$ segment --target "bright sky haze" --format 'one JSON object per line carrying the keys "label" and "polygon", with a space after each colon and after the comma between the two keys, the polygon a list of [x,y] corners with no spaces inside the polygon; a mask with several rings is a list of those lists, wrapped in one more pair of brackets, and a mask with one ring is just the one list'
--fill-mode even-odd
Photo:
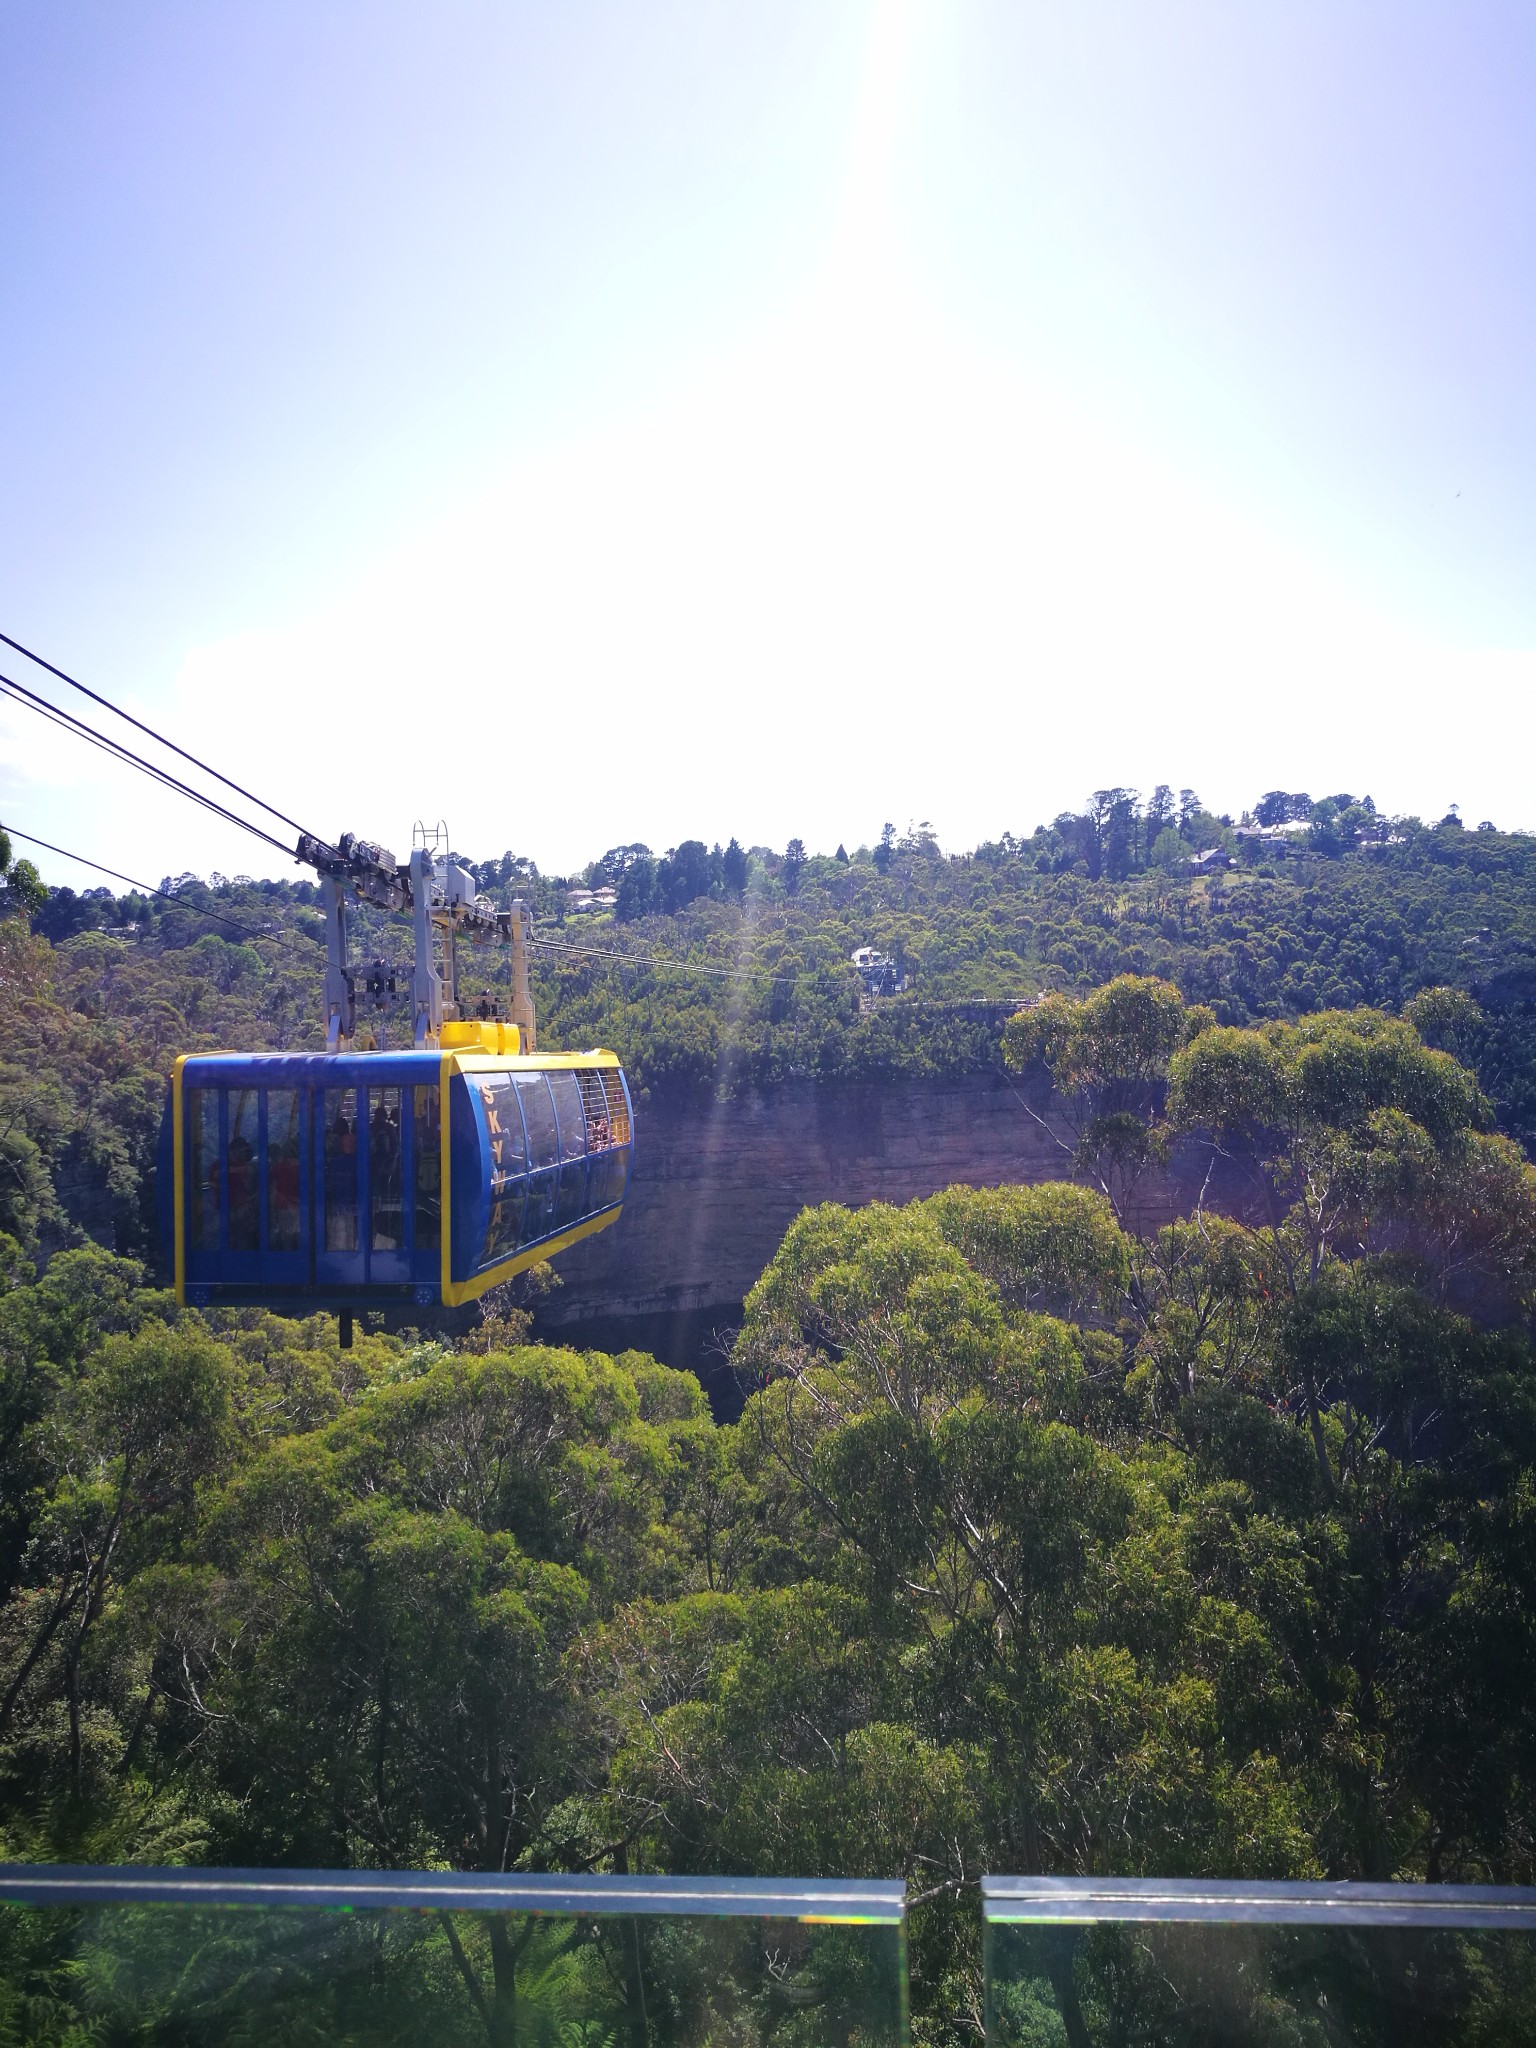
{"label": "bright sky haze", "polygon": [[[1536,14],[1527,4],[1129,0],[779,0],[771,7],[538,7],[501,0],[203,8],[184,0],[13,0],[0,23],[6,115],[0,125],[0,626],[327,836],[349,828],[406,851],[413,819],[445,817],[465,854],[523,853],[562,873],[627,840],[853,845],[922,818],[955,850],[1079,805],[1094,786],[1172,782],[1234,812],[1271,787],[1368,793],[1385,809],[1536,828],[1526,744],[1536,656]],[[131,873],[294,873],[281,857],[0,702],[0,818]],[[3,648],[0,671],[34,688],[47,681]],[[50,881],[100,879],[38,855]]]}

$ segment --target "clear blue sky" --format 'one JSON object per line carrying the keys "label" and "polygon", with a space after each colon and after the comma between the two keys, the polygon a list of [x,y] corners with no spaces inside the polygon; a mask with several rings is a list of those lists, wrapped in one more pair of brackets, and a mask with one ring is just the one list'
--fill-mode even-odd
{"label": "clear blue sky", "polygon": [[[1536,18],[1530,5],[1198,0],[647,6],[95,4],[13,0],[0,17],[0,435],[0,624],[327,833],[349,826],[404,847],[415,815],[445,815],[466,852],[520,851],[559,871],[626,839],[855,842],[924,817],[951,847],[1031,825],[1104,783],[1188,782],[1223,809],[1276,785],[1371,793],[1385,807],[1536,826],[1526,745],[1536,657]],[[0,815],[151,879],[184,868],[285,873],[279,859],[10,710],[0,720]]]}

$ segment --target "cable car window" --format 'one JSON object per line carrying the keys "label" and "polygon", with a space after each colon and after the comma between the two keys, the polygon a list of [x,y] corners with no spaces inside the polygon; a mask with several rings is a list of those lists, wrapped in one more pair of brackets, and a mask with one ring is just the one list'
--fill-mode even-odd
{"label": "cable car window", "polygon": [[297,1089],[275,1089],[267,1091],[267,1164],[268,1248],[272,1251],[297,1251],[300,1240],[300,1099]]}
{"label": "cable car window", "polygon": [[589,1210],[596,1211],[619,1201],[623,1198],[629,1156],[627,1148],[610,1150],[600,1161],[595,1161],[592,1168],[588,1197]]}
{"label": "cable car window", "polygon": [[515,1253],[520,1238],[524,1207],[524,1183],[514,1179],[492,1203],[481,1264],[490,1265]]}
{"label": "cable car window", "polygon": [[586,1178],[587,1125],[581,1090],[575,1074],[568,1070],[558,1070],[548,1075],[558,1117],[562,1164],[559,1184],[555,1227],[557,1231],[570,1228],[583,1215]]}
{"label": "cable car window", "polygon": [[522,1177],[528,1167],[523,1118],[519,1108],[518,1094],[511,1075],[502,1072],[480,1075],[476,1083],[485,1112],[489,1139],[492,1192],[497,1195],[509,1180]]}
{"label": "cable car window", "polygon": [[503,1071],[479,1075],[474,1082],[485,1114],[489,1149],[491,1207],[480,1264],[489,1265],[514,1253],[522,1230],[527,1152],[524,1121],[513,1076]]}
{"label": "cable car window", "polygon": [[553,1102],[545,1076],[540,1073],[521,1073],[514,1076],[527,1130],[529,1164],[531,1168],[551,1167],[559,1164],[558,1140]]}
{"label": "cable car window", "polygon": [[219,1094],[215,1089],[186,1089],[184,1097],[191,1173],[190,1230],[191,1247],[196,1250],[217,1250],[220,1240]]}
{"label": "cable car window", "polygon": [[587,1126],[581,1092],[575,1073],[568,1071],[557,1071],[549,1075],[550,1086],[554,1098],[559,1125],[561,1160],[584,1159],[587,1151]]}
{"label": "cable car window", "polygon": [[403,1248],[403,1165],[400,1122],[402,1093],[398,1086],[370,1087],[367,1091],[369,1110],[369,1174],[371,1249],[375,1251],[394,1251]]}
{"label": "cable car window", "polygon": [[617,1145],[629,1145],[632,1136],[629,1110],[620,1073],[614,1069],[601,1069],[601,1075],[606,1096],[612,1142]]}
{"label": "cable car window", "polygon": [[260,1246],[259,1167],[260,1162],[259,1091],[252,1087],[231,1089],[228,1094],[228,1132],[227,1170],[229,1199],[228,1250],[235,1252],[256,1252]]}
{"label": "cable car window", "polygon": [[567,1229],[580,1220],[584,1212],[584,1200],[586,1180],[586,1168],[581,1162],[570,1162],[561,1167],[556,1225],[557,1230]]}
{"label": "cable car window", "polygon": [[417,1250],[437,1250],[440,1246],[441,1208],[441,1141],[439,1088],[435,1085],[414,1088],[414,1237]]}
{"label": "cable car window", "polygon": [[596,1070],[582,1070],[577,1075],[585,1116],[589,1152],[596,1152],[606,1149],[613,1141],[607,1101],[600,1072]]}
{"label": "cable car window", "polygon": [[324,1090],[325,1247],[327,1251],[356,1251],[358,1247],[358,1224],[357,1093],[356,1089]]}
{"label": "cable car window", "polygon": [[530,1176],[527,1186],[526,1208],[523,1221],[522,1242],[527,1244],[549,1235],[553,1228],[555,1200],[555,1175],[551,1171]]}

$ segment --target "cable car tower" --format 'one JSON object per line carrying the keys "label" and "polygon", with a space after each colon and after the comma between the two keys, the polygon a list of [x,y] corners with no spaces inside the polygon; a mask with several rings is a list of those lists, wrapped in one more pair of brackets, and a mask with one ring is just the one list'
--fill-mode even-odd
{"label": "cable car tower", "polygon": [[[356,1034],[359,999],[377,1017],[408,1012],[415,1050],[431,1050],[443,1044],[444,1025],[466,1022],[458,997],[459,939],[480,945],[500,939],[510,952],[510,994],[504,1006],[482,999],[473,1021],[503,1024],[517,1039],[497,1049],[531,1054],[537,1050],[536,1024],[528,974],[529,910],[519,898],[504,912],[479,893],[474,872],[452,858],[442,823],[430,830],[418,821],[409,863],[403,870],[388,849],[345,832],[334,847],[306,835],[300,837],[296,857],[319,872],[328,954],[323,995],[328,1053],[351,1051]],[[352,900],[365,901],[387,911],[411,913],[414,931],[414,965],[408,986],[393,962],[375,961],[359,976],[351,965],[347,910]]]}

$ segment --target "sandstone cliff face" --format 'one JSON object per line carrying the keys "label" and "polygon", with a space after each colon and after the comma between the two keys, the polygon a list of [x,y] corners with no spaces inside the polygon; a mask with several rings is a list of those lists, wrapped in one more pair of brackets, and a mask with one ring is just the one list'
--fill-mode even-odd
{"label": "sandstone cliff face", "polygon": [[[550,1334],[622,1320],[731,1315],[761,1273],[801,1208],[830,1200],[855,1207],[875,1200],[901,1204],[956,1183],[989,1186],[1071,1177],[1071,1151],[1066,1127],[1047,1101],[1033,1108],[1005,1077],[980,1076],[954,1082],[898,1082],[837,1088],[806,1083],[715,1103],[656,1098],[637,1106],[635,1167],[622,1221],[563,1255],[557,1264],[564,1284],[540,1311],[539,1325]],[[1176,1179],[1144,1190],[1143,1206],[1149,1221],[1188,1204]]]}

